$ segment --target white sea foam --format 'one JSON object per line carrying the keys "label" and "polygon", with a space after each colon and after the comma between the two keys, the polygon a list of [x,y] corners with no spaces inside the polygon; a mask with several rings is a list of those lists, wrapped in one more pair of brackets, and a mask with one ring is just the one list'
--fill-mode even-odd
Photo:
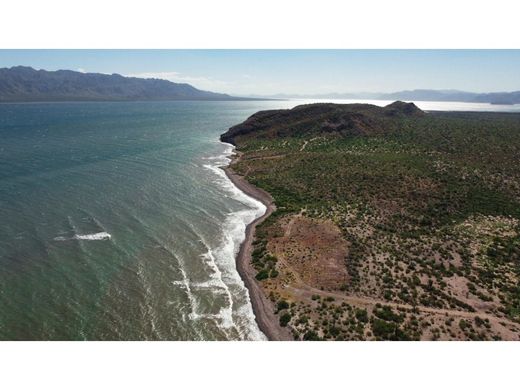
{"label": "white sea foam", "polygon": [[[207,251],[200,256],[204,262],[210,269],[209,275],[210,279],[202,282],[192,282],[186,274],[182,265],[180,270],[183,276],[182,280],[174,281],[172,283],[179,286],[184,289],[190,303],[191,311],[188,315],[189,320],[194,320],[205,319],[214,320],[217,326],[224,331],[224,333],[230,336],[229,331],[232,328],[236,329],[240,335],[241,333],[234,321],[233,314],[233,295],[228,285],[224,280],[223,272],[217,264],[218,260],[214,256],[212,250],[205,240],[203,235],[192,225],[188,223],[191,229],[201,238],[199,240],[205,247]],[[224,306],[220,308],[219,313],[205,313],[201,311],[195,297],[194,290],[199,289],[211,289],[214,294],[221,292],[224,297],[226,302]]]}
{"label": "white sea foam", "polygon": [[106,240],[111,238],[111,235],[107,232],[97,232],[99,233],[85,234],[75,234],[72,239],[83,240]]}
{"label": "white sea foam", "polygon": [[197,311],[198,307],[197,301],[191,290],[190,283],[189,279],[182,265],[180,268],[179,268],[183,278],[181,281],[173,281],[172,283],[179,286],[183,287],[187,295],[190,306],[191,311],[189,315],[189,319],[196,319],[200,317]]}
{"label": "white sea foam", "polygon": [[223,289],[225,293],[228,302],[228,306],[220,309],[219,316],[222,321],[221,327],[228,329],[232,327],[236,327],[233,318],[232,314],[233,310],[233,297],[229,287],[224,281],[222,272],[221,271],[217,264],[217,261],[212,251],[205,242],[201,240],[208,250],[203,256],[207,263],[211,268],[213,272],[210,276],[211,277],[210,281],[213,285]]}
{"label": "white sea foam", "polygon": [[[180,269],[183,279],[171,282],[182,288],[187,295],[190,306],[189,320],[195,320],[206,319],[213,320],[222,331],[231,336],[230,331],[235,329],[241,339],[265,340],[265,337],[257,326],[250,302],[248,292],[236,269],[235,257],[245,236],[246,225],[265,213],[266,208],[262,203],[240,191],[229,179],[220,167],[227,165],[229,161],[229,156],[233,150],[232,146],[226,144],[226,150],[222,155],[204,159],[212,161],[202,166],[215,174],[215,181],[225,192],[231,198],[243,204],[245,209],[227,214],[223,226],[223,234],[219,246],[215,248],[206,241],[203,234],[197,231],[196,227],[189,225],[199,237],[207,251],[200,256],[210,271],[208,280],[194,282],[189,279],[181,262]],[[222,295],[225,301],[218,313],[205,313],[198,304],[195,294],[197,289],[204,289],[207,288],[212,289],[213,293]]]}
{"label": "white sea foam", "polygon": [[76,234],[70,238],[62,236],[58,236],[53,239],[56,241],[77,240],[106,240],[111,239],[111,235],[107,232],[97,232],[99,233],[83,234]]}
{"label": "white sea foam", "polygon": [[[235,258],[244,239],[247,225],[266,212],[266,208],[263,203],[249,196],[236,187],[221,168],[229,163],[229,157],[233,152],[234,146],[225,143],[226,149],[223,154],[214,160],[213,164],[203,164],[205,168],[215,173],[217,183],[228,193],[230,197],[244,204],[248,208],[227,214],[224,222],[222,242],[219,247],[212,249],[205,243],[208,250],[205,256],[214,271],[210,283],[220,284],[220,280],[225,287],[230,301],[229,306],[221,308],[219,315],[223,322],[222,326],[234,326],[242,339],[265,340],[265,337],[258,327],[250,302],[249,293],[237,271]],[[246,304],[233,308],[233,295],[231,286],[246,300]]]}

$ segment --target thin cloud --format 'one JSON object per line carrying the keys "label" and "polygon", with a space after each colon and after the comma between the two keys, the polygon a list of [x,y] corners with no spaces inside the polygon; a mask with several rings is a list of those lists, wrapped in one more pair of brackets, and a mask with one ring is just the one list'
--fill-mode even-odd
{"label": "thin cloud", "polygon": [[232,84],[228,82],[207,77],[191,76],[172,71],[167,71],[165,72],[147,72],[131,74],[127,74],[126,76],[133,77],[163,79],[178,83],[187,83],[195,87],[200,89],[220,92],[224,89],[228,89]]}

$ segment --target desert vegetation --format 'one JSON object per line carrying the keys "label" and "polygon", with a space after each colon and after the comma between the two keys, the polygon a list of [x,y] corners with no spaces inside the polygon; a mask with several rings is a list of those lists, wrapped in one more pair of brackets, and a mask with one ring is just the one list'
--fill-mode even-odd
{"label": "desert vegetation", "polygon": [[477,340],[520,339],[520,134],[520,115],[491,113],[423,113],[414,106],[398,103],[386,108],[363,105],[346,106],[318,105],[260,115],[233,129],[231,139],[243,154],[233,168],[252,183],[271,193],[278,209],[258,228],[252,259],[259,280],[268,296],[276,303],[281,325],[290,327],[297,340],[390,340],[449,339]]}

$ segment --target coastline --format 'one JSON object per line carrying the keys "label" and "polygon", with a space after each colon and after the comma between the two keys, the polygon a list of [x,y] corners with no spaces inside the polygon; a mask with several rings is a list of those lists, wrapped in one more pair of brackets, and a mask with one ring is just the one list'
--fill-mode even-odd
{"label": "coastline", "polygon": [[232,166],[240,157],[240,153],[235,151],[228,166],[221,167],[227,176],[237,188],[249,196],[263,203],[266,207],[266,212],[249,224],[246,228],[244,241],[241,243],[239,251],[236,257],[236,264],[237,270],[245,285],[248,290],[256,322],[269,341],[281,341],[293,339],[288,329],[280,326],[278,317],[274,314],[275,306],[264,293],[258,282],[255,278],[256,272],[251,263],[252,243],[254,240],[256,226],[265,220],[276,208],[271,195],[265,191],[251,184],[240,175],[233,171]]}

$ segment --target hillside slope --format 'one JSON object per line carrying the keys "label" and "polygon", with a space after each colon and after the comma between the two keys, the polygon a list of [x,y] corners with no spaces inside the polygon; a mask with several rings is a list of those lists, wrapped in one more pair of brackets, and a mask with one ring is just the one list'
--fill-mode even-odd
{"label": "hillside slope", "polygon": [[126,77],[116,74],[83,73],[67,70],[50,71],[38,70],[28,67],[18,66],[16,67],[0,69],[0,102],[56,101],[106,101],[117,100],[121,101],[130,100],[243,100],[228,95],[199,90],[188,84],[181,84],[159,79],[144,79],[132,77]]}
{"label": "hillside slope", "polygon": [[307,136],[329,134],[335,134],[343,137],[354,136],[383,134],[391,130],[395,124],[395,119],[404,116],[421,116],[425,114],[412,103],[406,103],[398,101],[384,107],[367,104],[339,104],[325,103],[302,105],[289,109],[261,111],[249,117],[246,121],[231,128],[221,136],[221,141],[234,144],[244,136],[248,136],[265,139],[290,136]]}

